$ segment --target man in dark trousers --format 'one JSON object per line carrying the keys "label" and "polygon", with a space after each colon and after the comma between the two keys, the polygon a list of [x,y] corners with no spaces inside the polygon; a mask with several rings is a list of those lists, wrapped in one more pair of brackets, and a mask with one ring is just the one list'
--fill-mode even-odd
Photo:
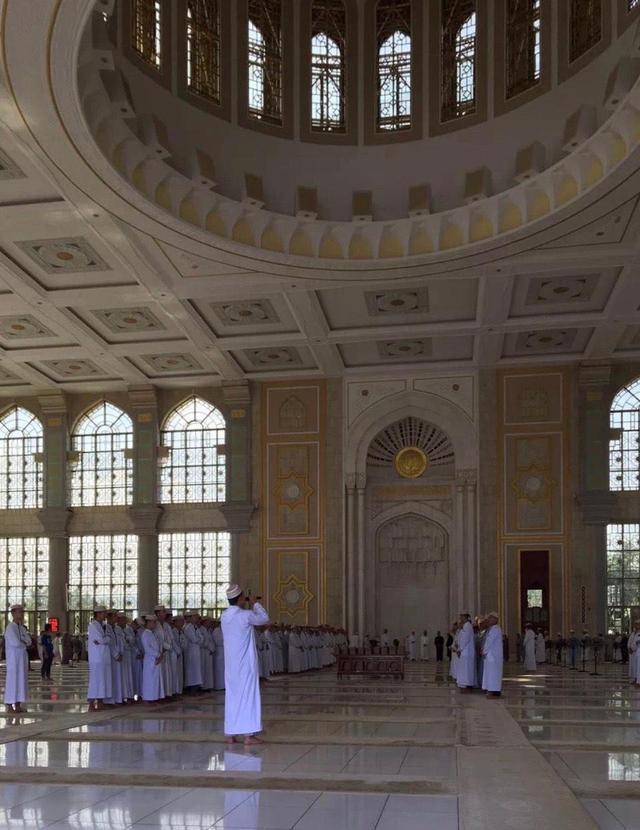
{"label": "man in dark trousers", "polygon": [[51,680],[51,669],[54,657],[54,647],[51,632],[51,626],[48,622],[44,627],[44,631],[41,633],[40,642],[42,652],[41,677],[44,680]]}
{"label": "man in dark trousers", "polygon": [[440,631],[438,631],[434,639],[434,643],[436,650],[436,661],[442,663],[443,659],[444,639]]}

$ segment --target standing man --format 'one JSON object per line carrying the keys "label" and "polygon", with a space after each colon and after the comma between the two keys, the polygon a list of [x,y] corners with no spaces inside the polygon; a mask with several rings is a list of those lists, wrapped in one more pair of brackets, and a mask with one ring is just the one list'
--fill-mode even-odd
{"label": "standing man", "polygon": [[224,641],[220,621],[216,621],[213,633],[213,637],[215,645],[214,666],[214,688],[217,690],[224,690],[225,687],[224,682],[225,667],[224,662]]}
{"label": "standing man", "polygon": [[156,629],[160,624],[155,615],[146,615],[145,620],[145,628],[142,634],[142,641],[144,652],[142,690],[142,699],[146,702],[157,703],[167,696],[164,684],[165,675],[161,668],[167,653],[164,649],[162,640],[156,635]]}
{"label": "standing man", "polygon": [[21,705],[28,700],[28,650],[32,643],[32,639],[23,623],[24,615],[24,607],[20,604],[16,604],[11,607],[12,622],[6,626],[4,638],[6,666],[5,703],[7,712],[14,713],[20,713],[25,711]]}
{"label": "standing man", "polygon": [[632,684],[638,685],[640,678],[640,620],[634,620],[632,630],[628,638],[627,642],[629,657],[629,666],[628,670],[629,678]]}
{"label": "standing man", "polygon": [[500,697],[502,688],[503,668],[503,636],[501,628],[498,623],[498,613],[492,611],[485,617],[486,633],[482,645],[483,666],[482,679],[482,687],[486,692],[488,697]]}
{"label": "standing man", "polygon": [[[253,601],[251,597],[246,598],[241,588],[237,585],[231,585],[226,592],[229,606],[221,615],[221,626],[224,640],[225,654],[225,719],[224,730],[229,743],[236,743],[238,735],[244,735],[244,745],[262,743],[254,734],[262,730],[260,689],[259,685],[258,662],[255,643],[254,628],[269,623],[268,613],[257,600]],[[249,609],[245,609],[244,604],[248,599]]]}
{"label": "standing man", "polygon": [[456,681],[459,688],[466,692],[471,692],[476,683],[476,668],[475,635],[469,612],[464,611],[460,613],[459,619],[458,642],[458,660],[456,672]]}
{"label": "standing man", "polygon": [[192,611],[185,614],[186,623],[183,630],[187,644],[184,661],[184,687],[189,693],[194,694],[198,692],[202,683],[202,670],[200,640],[198,634],[197,627],[199,619],[199,613]]}
{"label": "standing man", "polygon": [[381,639],[381,646],[388,651],[389,645],[390,644],[388,630],[389,629],[385,628],[382,634]]}
{"label": "standing man", "polygon": [[406,649],[409,660],[413,663],[416,659],[416,636],[415,631],[411,631],[411,633],[407,636],[406,641]]}
{"label": "standing man", "polygon": [[524,668],[528,672],[536,672],[536,638],[535,633],[531,624],[527,623],[525,627],[525,632],[522,644]]}
{"label": "standing man", "polygon": [[436,662],[443,662],[443,657],[444,639],[440,631],[437,631],[436,637],[434,639],[434,643],[436,650]]}
{"label": "standing man", "polygon": [[429,643],[429,639],[426,628],[421,636],[420,643],[420,653],[422,661],[429,661],[428,651]]}
{"label": "standing man", "polygon": [[51,634],[51,624],[46,623],[40,637],[41,653],[41,680],[51,680],[51,670],[54,658],[54,643]]}
{"label": "standing man", "polygon": [[87,642],[89,667],[89,680],[88,689],[89,711],[103,709],[105,699],[109,700],[112,695],[111,650],[112,634],[105,628],[106,612],[105,606],[96,606],[94,613],[94,618],[89,625]]}
{"label": "standing man", "polygon": [[159,645],[163,653],[163,659],[160,664],[163,677],[163,684],[164,696],[168,698],[174,695],[176,665],[176,658],[171,627],[167,621],[167,609],[162,605],[155,606],[155,613],[157,625],[152,629],[155,636],[157,637]]}

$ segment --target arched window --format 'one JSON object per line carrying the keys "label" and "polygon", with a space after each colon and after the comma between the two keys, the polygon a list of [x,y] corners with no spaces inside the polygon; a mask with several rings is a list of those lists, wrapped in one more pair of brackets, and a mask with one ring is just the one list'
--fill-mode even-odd
{"label": "arched window", "polygon": [[611,433],[609,445],[609,470],[610,490],[619,491],[640,491],[640,378],[619,391],[614,398],[610,410],[610,423]]}
{"label": "arched window", "polygon": [[0,605],[5,626],[7,621],[7,610],[13,603],[20,603],[24,605],[26,613],[26,623],[31,631],[40,631],[46,621],[48,605],[49,555],[49,540],[45,538],[27,537],[0,538]]}
{"label": "arched window", "polygon": [[166,419],[161,435],[162,445],[168,452],[168,458],[160,470],[160,503],[189,503],[222,502],[226,499],[226,476],[225,421],[221,412],[208,402],[198,397],[192,397],[173,410]]}
{"label": "arched window", "polygon": [[74,456],[70,464],[70,493],[72,506],[104,506],[127,505],[132,503],[133,469],[132,451],[133,443],[133,424],[130,417],[115,405],[106,401],[98,404],[79,419],[71,436],[71,445]]}
{"label": "arched window", "polygon": [[162,0],[132,0],[131,7],[131,45],[135,52],[147,63],[156,69],[160,69],[162,62],[162,45],[163,5]]}
{"label": "arched window", "polygon": [[231,538],[228,532],[180,532],[159,534],[159,562],[158,569],[159,601],[171,610],[181,612],[187,609],[197,609],[200,613],[218,615],[227,605],[225,590],[230,580],[231,548]]}
{"label": "arched window", "polygon": [[507,16],[506,43],[507,56],[506,97],[510,98],[532,87],[540,80],[541,68],[541,0],[508,0]]}
{"label": "arched window", "polygon": [[623,632],[629,631],[633,612],[640,603],[640,524],[611,524],[607,526],[607,619],[608,629]]}
{"label": "arched window", "polygon": [[412,87],[411,64],[412,60],[411,47],[411,3],[380,0],[376,7],[378,107],[377,114],[377,129],[385,131],[405,130],[411,128],[411,107]]}
{"label": "arched window", "polygon": [[343,0],[314,0],[312,7],[311,74],[311,128],[316,131],[335,132],[344,131],[346,124],[345,114],[346,48],[346,13]]}
{"label": "arched window", "polygon": [[569,41],[569,63],[576,60],[600,42],[603,34],[602,27],[602,0],[570,0]]}
{"label": "arched window", "polygon": [[282,123],[283,105],[282,82],[283,58],[282,29],[282,0],[249,0],[248,7],[247,39],[248,53],[248,107],[250,116],[276,124]]}
{"label": "arched window", "polygon": [[219,0],[187,0],[187,10],[186,44],[187,50],[187,84],[189,90],[217,104],[220,102],[221,58],[221,33],[220,4]]}
{"label": "arched window", "polygon": [[69,538],[68,593],[69,612],[72,616],[72,623],[76,629],[85,632],[96,603],[123,611],[130,616],[136,614],[138,586],[138,537],[134,535],[116,534],[118,535],[74,536]]}
{"label": "arched window", "polygon": [[30,411],[17,406],[12,408],[0,418],[0,509],[15,509],[38,508],[43,506],[43,465],[42,461],[43,439],[43,430],[41,422]]}
{"label": "arched window", "polygon": [[476,111],[476,81],[477,33],[476,0],[442,0],[442,32],[441,55],[442,68],[441,121],[446,121],[472,114]]}

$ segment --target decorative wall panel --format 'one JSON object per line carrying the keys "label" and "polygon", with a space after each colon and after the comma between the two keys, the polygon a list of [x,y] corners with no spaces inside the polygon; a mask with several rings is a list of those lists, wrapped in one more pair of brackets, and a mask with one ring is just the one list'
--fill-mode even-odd
{"label": "decorative wall panel", "polygon": [[325,568],[324,512],[325,508],[325,381],[313,382],[265,384],[263,391],[263,526],[265,591],[272,618],[287,623],[312,624],[324,619],[326,598],[324,594]]}

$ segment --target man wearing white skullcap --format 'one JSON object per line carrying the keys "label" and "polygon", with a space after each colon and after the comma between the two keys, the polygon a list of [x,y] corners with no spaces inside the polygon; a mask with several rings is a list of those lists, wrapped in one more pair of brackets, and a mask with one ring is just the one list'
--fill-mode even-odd
{"label": "man wearing white skullcap", "polygon": [[460,628],[458,638],[458,661],[456,675],[457,686],[463,691],[471,692],[476,683],[476,662],[474,630],[470,620],[470,615],[468,611],[462,611],[459,616],[459,622]]}
{"label": "man wearing white skullcap", "polygon": [[112,636],[111,629],[106,624],[106,618],[107,610],[104,606],[96,605],[94,611],[94,618],[89,625],[87,643],[89,666],[89,682],[88,689],[89,709],[103,709],[104,701],[112,698],[112,677],[111,654]]}
{"label": "man wearing white skullcap", "polygon": [[8,712],[23,712],[22,704],[28,700],[28,649],[32,643],[32,639],[23,623],[24,609],[22,605],[16,604],[11,607],[12,622],[8,623],[5,630],[6,677],[4,701]]}
{"label": "man wearing white skullcap", "polygon": [[[255,642],[254,627],[266,625],[269,621],[268,613],[257,600],[247,597],[238,585],[230,585],[226,592],[229,606],[221,615],[221,626],[224,640],[225,678],[225,719],[224,730],[229,743],[235,743],[238,735],[243,735],[245,746],[262,742],[254,734],[262,730],[258,661]],[[251,609],[243,608],[247,599]]]}
{"label": "man wearing white skullcap", "polygon": [[482,655],[484,659],[482,678],[482,687],[486,692],[488,697],[499,697],[502,690],[503,666],[503,637],[502,630],[498,622],[499,618],[497,612],[492,611],[485,618],[488,628],[482,644]]}

